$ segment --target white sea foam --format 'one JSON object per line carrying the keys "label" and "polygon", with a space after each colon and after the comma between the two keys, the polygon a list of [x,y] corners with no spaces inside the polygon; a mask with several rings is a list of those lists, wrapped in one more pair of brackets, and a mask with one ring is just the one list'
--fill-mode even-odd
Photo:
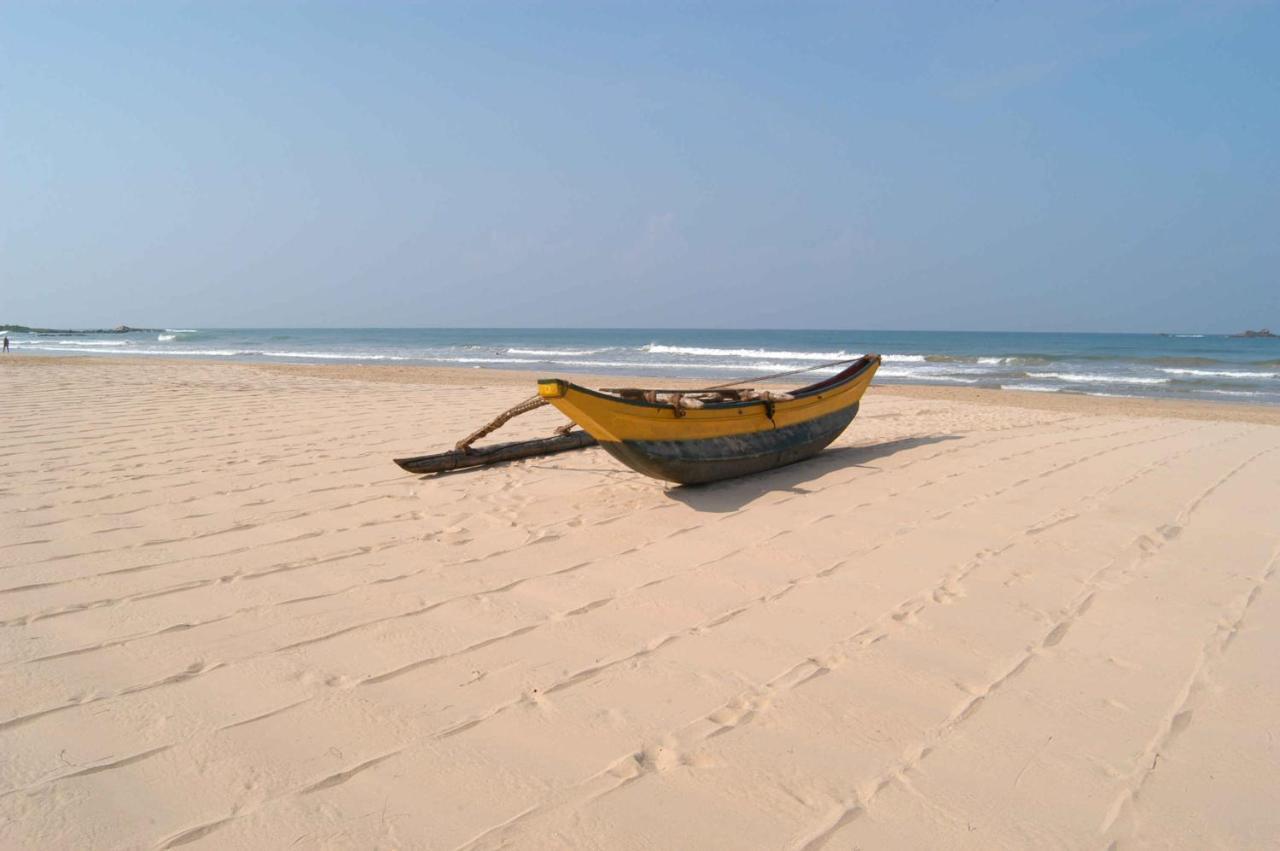
{"label": "white sea foam", "polygon": [[159,334],[157,338],[158,342],[166,342],[175,340],[177,335],[175,334]]}
{"label": "white sea foam", "polygon": [[352,360],[389,360],[398,361],[413,360],[409,357],[392,355],[363,353],[341,353],[298,351],[262,351],[253,353],[261,356],[299,359]]}
{"label": "white sea foam", "polygon": [[1161,371],[1169,374],[1206,377],[1217,377],[1251,379],[1265,379],[1280,378],[1280,373],[1272,372],[1263,372],[1228,370],[1205,370],[1185,368],[1161,368]]}
{"label": "white sea foam", "polygon": [[[712,357],[769,358],[799,360],[816,360],[820,361],[846,359],[858,356],[844,351],[830,352],[806,352],[757,349],[735,349],[700,347],[673,346],[651,343],[641,348],[645,351],[656,354],[667,354]],[[922,361],[924,356],[919,356]]]}
{"label": "white sea foam", "polygon": [[1028,375],[1033,378],[1052,378],[1071,383],[1131,384],[1136,385],[1155,385],[1169,383],[1171,379],[1166,378],[1112,375],[1088,373],[1035,372]]}
{"label": "white sea foam", "polygon": [[165,331],[170,333],[177,334],[200,333],[195,329],[164,329]]}
{"label": "white sea foam", "polygon": [[212,350],[201,349],[191,350],[170,350],[166,349],[160,350],[149,349],[147,350],[132,350],[121,353],[131,355],[136,354],[159,355],[172,357],[176,354],[185,355],[235,357],[248,357],[261,356],[264,352],[253,350],[218,349]]}
{"label": "white sea foam", "polygon": [[977,384],[980,380],[976,378],[969,378],[951,375],[916,374],[912,374],[908,376],[913,380],[918,380],[930,382],[947,383],[953,383],[969,385]]}
{"label": "white sea foam", "polygon": [[1009,385],[1001,385],[1001,390],[1014,390],[1034,392],[1059,392],[1061,388],[1053,386],[1036,384],[1011,384]]}
{"label": "white sea foam", "polygon": [[[156,355],[170,357],[177,355],[184,356],[207,356],[238,357],[257,356],[264,353],[258,351],[236,350],[148,349],[136,348],[124,349],[99,349],[90,350],[95,355]],[[63,349],[52,346],[26,342],[20,348],[34,350],[61,352],[65,354],[76,349]]]}
{"label": "white sea foam", "polygon": [[59,345],[81,347],[120,347],[130,345],[130,341],[101,341],[79,340],[60,340],[54,341]]}
{"label": "white sea foam", "polygon": [[945,373],[927,372],[918,370],[887,368],[882,367],[877,373],[877,377],[886,378],[903,378],[920,381],[948,383],[977,384],[980,379]]}
{"label": "white sea foam", "polygon": [[537,355],[550,356],[584,356],[602,353],[615,350],[614,347],[578,350],[533,349],[515,348],[507,348],[506,351],[512,354]]}
{"label": "white sea foam", "polygon": [[1200,392],[1237,397],[1254,397],[1267,395],[1263,393],[1254,391],[1243,391],[1219,389],[1207,389]]}
{"label": "white sea foam", "polygon": [[1046,366],[1055,358],[1044,355],[1013,355],[1011,356],[984,356],[976,358],[978,365],[987,366],[1032,365]]}
{"label": "white sea foam", "polygon": [[1026,363],[1030,362],[1035,363],[1045,363],[1045,359],[1033,357],[1029,358],[1016,356],[985,356],[977,358],[977,363],[984,366],[999,365],[1009,365]]}
{"label": "white sea foam", "polygon": [[504,363],[537,364],[549,362],[539,359],[495,357],[441,357],[426,356],[413,359],[441,363],[462,363],[471,364]]}

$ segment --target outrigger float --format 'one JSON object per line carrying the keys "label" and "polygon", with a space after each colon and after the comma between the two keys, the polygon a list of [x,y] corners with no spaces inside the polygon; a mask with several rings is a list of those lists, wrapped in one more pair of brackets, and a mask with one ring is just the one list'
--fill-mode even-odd
{"label": "outrigger float", "polygon": [[[750,380],[761,381],[832,366],[846,366],[837,376],[788,392],[734,388],[742,381],[704,389],[673,390],[629,388],[589,389],[557,378],[538,381],[538,395],[515,406],[444,453],[400,459],[395,463],[413,473],[433,473],[579,449],[597,444],[628,467],[648,476],[682,484],[697,484],[751,474],[797,462],[817,454],[841,434],[857,414],[861,400],[881,362],[880,355],[869,354],[850,361],[841,361]],[[514,417],[550,403],[573,421],[548,438],[474,448],[470,445]]]}

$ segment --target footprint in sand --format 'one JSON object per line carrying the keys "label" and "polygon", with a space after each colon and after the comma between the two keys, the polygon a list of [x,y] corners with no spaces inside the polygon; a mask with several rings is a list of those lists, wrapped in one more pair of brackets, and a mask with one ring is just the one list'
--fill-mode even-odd
{"label": "footprint in sand", "polygon": [[470,530],[462,526],[452,526],[445,529],[440,535],[440,540],[451,545],[460,545],[468,543],[472,540]]}
{"label": "footprint in sand", "polygon": [[935,602],[942,604],[950,604],[959,598],[965,596],[963,591],[957,586],[951,585],[952,586],[945,585],[934,590],[932,596]]}
{"label": "footprint in sand", "polygon": [[675,742],[668,737],[662,743],[651,745],[645,748],[636,755],[636,761],[643,771],[665,772],[680,766],[684,761]]}
{"label": "footprint in sand", "polygon": [[439,531],[429,532],[421,536],[422,541],[431,542],[439,542],[456,546],[468,543],[472,540],[470,530],[462,526],[451,526]]}
{"label": "footprint in sand", "polygon": [[892,617],[895,621],[906,624],[914,624],[919,621],[918,614],[923,606],[913,606],[908,605],[902,607],[893,613]]}
{"label": "footprint in sand", "polygon": [[1062,641],[1070,627],[1071,622],[1067,621],[1056,626],[1045,638],[1043,644],[1046,648],[1053,647]]}

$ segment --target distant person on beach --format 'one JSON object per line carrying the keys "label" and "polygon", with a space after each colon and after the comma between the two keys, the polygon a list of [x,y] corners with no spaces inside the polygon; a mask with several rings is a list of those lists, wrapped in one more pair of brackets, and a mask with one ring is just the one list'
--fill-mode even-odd
{"label": "distant person on beach", "polygon": [[10,346],[9,339],[6,334],[3,338],[3,353],[8,354]]}

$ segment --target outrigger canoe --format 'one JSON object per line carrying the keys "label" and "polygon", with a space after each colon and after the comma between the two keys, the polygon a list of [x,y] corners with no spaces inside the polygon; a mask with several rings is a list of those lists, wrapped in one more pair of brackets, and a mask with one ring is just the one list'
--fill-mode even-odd
{"label": "outrigger canoe", "polygon": [[[799,461],[817,454],[841,434],[858,412],[860,401],[880,364],[880,355],[869,354],[855,360],[823,364],[754,380],[760,381],[831,366],[850,364],[843,372],[820,382],[785,393],[736,388],[746,380],[700,390],[590,389],[559,379],[539,380],[538,394],[508,409],[445,452],[394,459],[403,470],[418,474],[435,474],[569,451],[599,444],[625,465],[648,476],[684,484],[702,483],[759,472]],[[478,447],[472,445],[517,416],[551,404],[572,420],[550,437]]]}
{"label": "outrigger canoe", "polygon": [[869,353],[833,377],[786,393],[728,390],[651,390],[623,389],[596,391],[557,378],[538,381],[539,396],[561,411],[624,465],[646,475],[682,484],[703,483],[760,472],[806,459],[821,451],[843,432],[856,415],[862,398],[881,362],[880,356]]}

